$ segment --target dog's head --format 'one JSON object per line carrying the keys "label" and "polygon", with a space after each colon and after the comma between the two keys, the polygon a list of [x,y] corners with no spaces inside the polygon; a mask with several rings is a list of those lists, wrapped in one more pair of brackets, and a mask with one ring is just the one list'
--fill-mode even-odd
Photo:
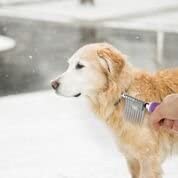
{"label": "dog's head", "polygon": [[68,60],[69,66],[66,72],[65,72],[56,79],[51,82],[53,88],[57,94],[70,97],[76,97],[82,95],[80,94],[89,96],[93,94],[96,94],[107,89],[110,81],[119,81],[119,76],[123,69],[125,65],[125,56],[123,55],[116,49],[110,45],[105,43],[98,43],[94,44],[90,44],[85,46],[81,48]]}

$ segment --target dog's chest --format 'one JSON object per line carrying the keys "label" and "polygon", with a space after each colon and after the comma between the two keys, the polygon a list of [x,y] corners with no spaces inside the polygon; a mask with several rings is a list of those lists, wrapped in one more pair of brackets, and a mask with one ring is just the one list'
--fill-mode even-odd
{"label": "dog's chest", "polygon": [[143,128],[135,127],[131,125],[128,125],[123,128],[122,132],[117,138],[118,142],[118,146],[119,146],[121,151],[125,154],[128,155],[132,155],[132,156],[137,158],[141,156],[141,154],[144,155],[146,155],[153,151],[152,148],[155,147],[153,138],[152,137],[148,128]]}

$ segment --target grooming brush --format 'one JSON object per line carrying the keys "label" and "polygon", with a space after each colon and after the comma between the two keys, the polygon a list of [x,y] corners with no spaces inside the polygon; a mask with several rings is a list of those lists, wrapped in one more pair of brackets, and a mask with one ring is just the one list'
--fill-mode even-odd
{"label": "grooming brush", "polygon": [[144,119],[144,116],[146,111],[150,113],[153,112],[160,103],[156,102],[152,102],[148,103],[133,97],[126,94],[122,94],[122,99],[123,97],[125,101],[124,112],[124,118],[129,121],[136,124],[142,124]]}

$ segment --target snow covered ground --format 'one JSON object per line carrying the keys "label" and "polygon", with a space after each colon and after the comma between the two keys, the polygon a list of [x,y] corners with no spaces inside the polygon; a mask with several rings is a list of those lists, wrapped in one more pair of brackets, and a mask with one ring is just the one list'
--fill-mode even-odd
{"label": "snow covered ground", "polygon": [[[56,96],[52,91],[46,91],[44,92],[32,93],[28,94],[4,97],[0,98],[0,106],[1,110],[0,115],[0,177],[3,178],[120,178],[124,178],[129,177],[125,161],[122,155],[118,152],[112,135],[108,128],[91,113],[84,98],[65,98]],[[177,167],[178,163],[178,159],[173,158],[164,164],[165,175],[164,178],[178,178],[178,171]]]}

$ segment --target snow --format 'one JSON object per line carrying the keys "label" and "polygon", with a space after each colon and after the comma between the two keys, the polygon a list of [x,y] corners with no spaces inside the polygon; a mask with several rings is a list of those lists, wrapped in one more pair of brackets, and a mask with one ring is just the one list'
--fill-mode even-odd
{"label": "snow", "polygon": [[[44,91],[46,92],[41,92],[19,95],[5,97],[1,97],[0,104],[1,109],[0,118],[0,177],[5,178],[108,178],[129,177],[129,175],[124,158],[118,151],[113,136],[108,128],[97,118],[91,112],[85,99],[81,97],[77,98],[66,98],[57,96],[51,91]],[[164,164],[165,175],[164,178],[176,178],[178,174],[178,168],[177,170],[178,158],[173,158]]]}

